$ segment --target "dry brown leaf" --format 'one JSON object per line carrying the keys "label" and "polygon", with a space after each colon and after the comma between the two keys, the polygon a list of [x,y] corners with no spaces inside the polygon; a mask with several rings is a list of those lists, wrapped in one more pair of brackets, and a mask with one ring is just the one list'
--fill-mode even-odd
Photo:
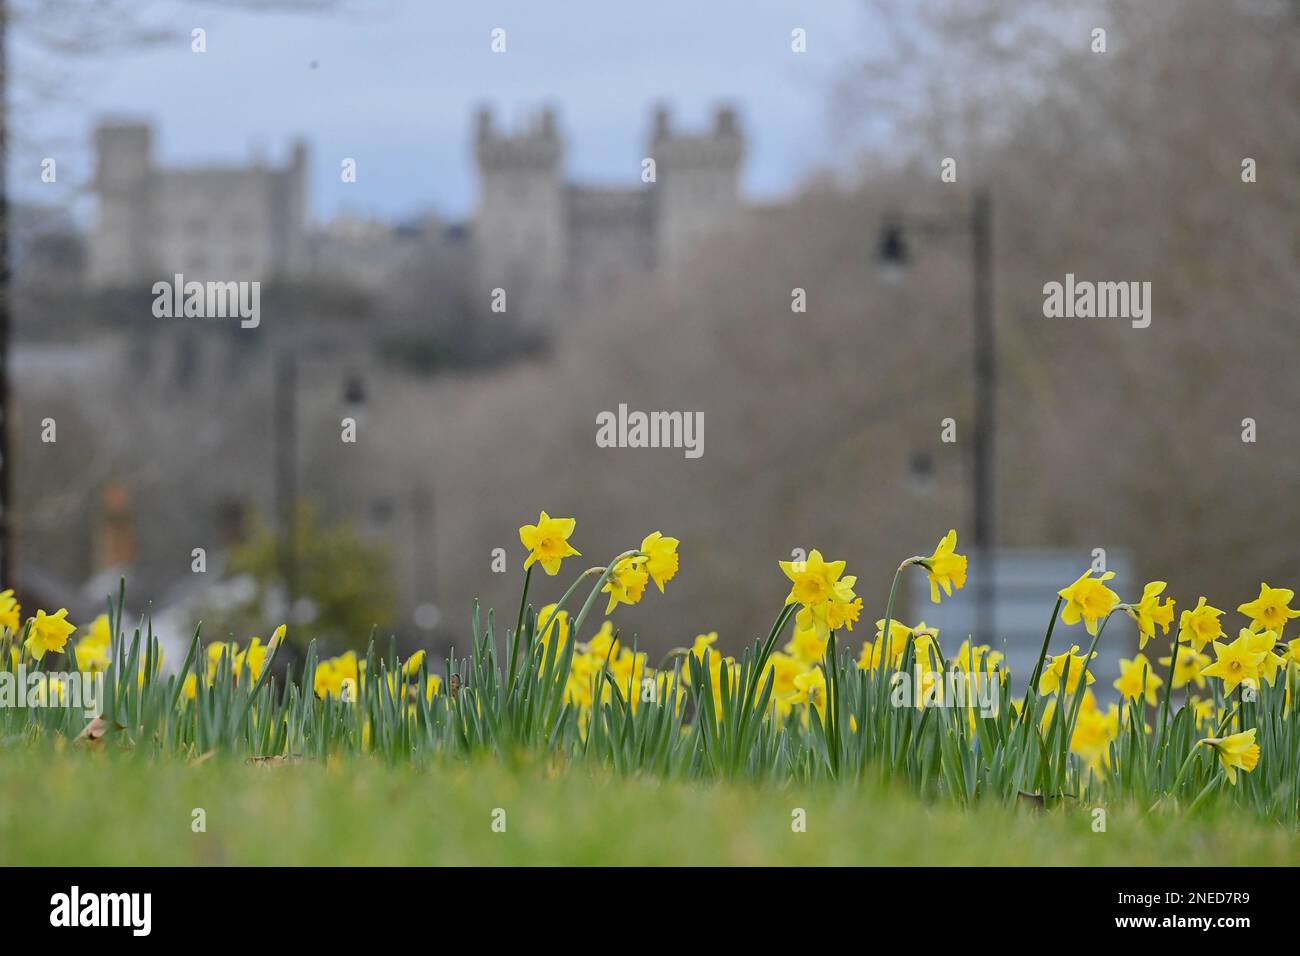
{"label": "dry brown leaf", "polygon": [[124,725],[106,720],[102,714],[92,719],[73,742],[93,746],[102,746],[105,738],[111,734],[125,729]]}

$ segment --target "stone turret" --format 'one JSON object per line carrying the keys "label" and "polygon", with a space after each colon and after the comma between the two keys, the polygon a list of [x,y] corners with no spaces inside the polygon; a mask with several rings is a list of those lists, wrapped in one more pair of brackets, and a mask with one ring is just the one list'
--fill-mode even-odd
{"label": "stone turret", "polygon": [[661,107],[656,110],[647,154],[656,159],[657,173],[655,212],[655,264],[657,269],[671,273],[681,266],[704,238],[733,220],[740,209],[739,176],[744,154],[744,140],[735,112],[729,108],[718,109],[712,130],[698,134],[681,134],[673,131],[667,110]]}
{"label": "stone turret", "polygon": [[154,267],[148,235],[151,214],[149,181],[152,161],[152,140],[150,128],[143,123],[103,125],[96,132],[95,142],[97,157],[95,187],[99,195],[99,217],[96,229],[96,240],[90,244],[90,280],[97,285],[119,284],[151,271]]}
{"label": "stone turret", "polygon": [[478,113],[475,149],[481,190],[474,222],[478,285],[485,298],[495,287],[506,290],[508,311],[527,322],[549,320],[558,306],[568,268],[567,218],[565,198],[562,146],[553,110],[546,109],[524,129],[511,133],[498,130],[488,107]]}
{"label": "stone turret", "polygon": [[634,274],[671,273],[694,254],[701,240],[727,226],[740,211],[739,175],[745,144],[735,112],[729,109],[718,110],[710,130],[691,134],[675,133],[667,110],[661,107],[654,113],[646,156],[656,160],[656,180],[651,184],[612,188],[566,183],[563,166],[563,147],[553,111],[545,110],[523,128],[510,133],[499,129],[490,110],[480,109],[473,136],[480,182],[480,195],[474,222],[476,277],[481,301],[489,304],[492,289],[506,290],[507,310],[526,322],[553,320],[568,307],[584,305]]}

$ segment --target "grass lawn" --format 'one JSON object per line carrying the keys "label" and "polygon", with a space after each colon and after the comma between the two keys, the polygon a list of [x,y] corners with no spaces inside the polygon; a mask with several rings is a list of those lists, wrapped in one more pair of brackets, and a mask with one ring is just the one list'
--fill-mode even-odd
{"label": "grass lawn", "polygon": [[[262,767],[233,762],[149,763],[128,756],[18,749],[0,757],[0,865],[541,864],[1140,865],[1300,865],[1300,835],[1244,816],[1141,816],[1132,809],[1110,807],[1105,833],[1093,833],[1091,807],[1050,813],[995,805],[969,810],[923,804],[903,792],[828,786],[763,791],[743,786],[674,784],[524,768],[511,770],[497,763],[400,769],[362,758],[327,766],[311,763]],[[792,833],[792,810],[806,810],[806,833]],[[191,832],[194,808],[206,811],[206,833]],[[492,831],[494,809],[505,809],[505,833]]]}

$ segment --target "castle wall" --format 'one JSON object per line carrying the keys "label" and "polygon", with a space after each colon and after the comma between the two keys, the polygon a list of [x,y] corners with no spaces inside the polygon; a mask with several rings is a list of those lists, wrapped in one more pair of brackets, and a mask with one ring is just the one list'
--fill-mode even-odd
{"label": "castle wall", "polygon": [[178,271],[193,279],[255,281],[301,270],[306,260],[305,221],[306,148],[296,144],[291,161],[283,168],[261,166],[160,170],[151,159],[151,135],[147,125],[103,125],[96,133],[98,164],[95,186],[99,197],[98,218],[89,243],[91,284],[101,287],[166,279]]}
{"label": "castle wall", "polygon": [[478,280],[485,303],[491,288],[506,288],[510,311],[519,310],[526,322],[546,323],[575,303],[586,301],[626,275],[651,272],[670,273],[685,263],[703,240],[725,226],[740,212],[739,175],[745,144],[731,111],[721,110],[711,131],[696,135],[673,134],[664,111],[657,114],[647,154],[656,160],[657,181],[635,189],[597,189],[565,184],[561,148],[553,114],[546,112],[536,126],[510,135],[496,130],[490,112],[480,112],[477,143],[480,196],[473,226]]}
{"label": "castle wall", "polygon": [[654,218],[654,195],[648,190],[597,190],[569,187],[566,194],[568,242],[572,265],[569,277],[571,294],[579,301],[588,302],[629,275],[649,273],[653,270],[655,253],[653,236]]}

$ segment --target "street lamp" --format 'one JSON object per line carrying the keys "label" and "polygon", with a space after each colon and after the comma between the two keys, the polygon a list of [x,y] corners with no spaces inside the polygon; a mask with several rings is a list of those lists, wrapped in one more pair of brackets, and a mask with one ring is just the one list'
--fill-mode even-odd
{"label": "street lamp", "polygon": [[[995,513],[994,443],[996,419],[996,363],[992,273],[991,198],[987,188],[975,192],[970,214],[949,220],[908,220],[907,227],[921,234],[940,236],[966,234],[970,238],[973,276],[973,319],[974,409],[972,513],[973,548],[978,560],[976,591],[978,629],[983,639],[992,644],[995,623],[993,600]],[[909,264],[910,256],[903,219],[892,214],[883,225],[877,254],[885,281],[897,282]]]}
{"label": "street lamp", "polygon": [[359,374],[353,372],[348,377],[345,383],[343,395],[343,400],[348,416],[358,421],[364,411],[367,399],[364,383]]}
{"label": "street lamp", "polygon": [[888,285],[899,285],[905,276],[908,265],[909,254],[901,222],[897,217],[889,217],[882,228],[878,253],[881,277]]}
{"label": "street lamp", "polygon": [[[284,580],[287,619],[295,623],[299,588],[297,506],[297,392],[298,362],[295,352],[286,348],[276,353],[274,390],[275,398],[275,490],[278,521],[281,576]],[[357,419],[365,408],[367,397],[363,379],[354,371],[344,381],[342,400],[349,416]]]}

